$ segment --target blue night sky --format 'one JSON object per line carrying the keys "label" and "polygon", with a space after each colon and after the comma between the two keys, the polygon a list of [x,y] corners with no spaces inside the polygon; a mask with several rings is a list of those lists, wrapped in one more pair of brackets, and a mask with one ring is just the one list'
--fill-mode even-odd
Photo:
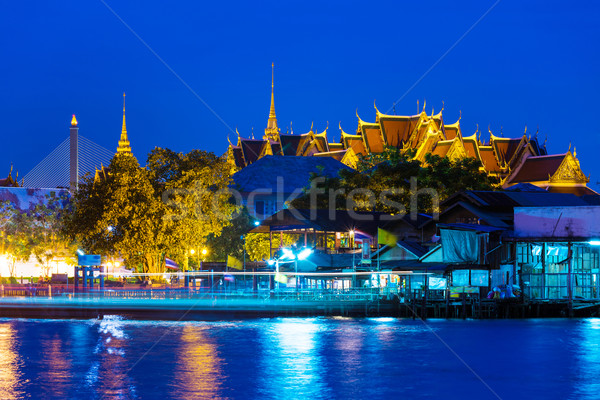
{"label": "blue night sky", "polygon": [[[275,94],[278,123],[284,133],[292,121],[295,133],[307,133],[312,121],[319,132],[329,123],[330,141],[339,139],[338,122],[348,133],[357,129],[356,108],[364,121],[375,120],[374,99],[380,111],[385,112],[493,5],[495,1],[449,2],[308,2],[286,1],[263,2],[123,1],[106,0],[106,4],[216,112],[222,122],[100,1],[29,1],[3,2],[0,17],[0,113],[3,144],[0,154],[0,176],[5,177],[12,161],[22,177],[67,137],[72,113],[76,114],[82,135],[111,150],[116,150],[121,127],[122,91],[127,92],[127,124],[133,152],[144,165],[147,152],[156,146],[186,152],[197,147],[221,154],[226,150],[228,133],[234,142],[236,126],[245,137],[253,129],[259,137],[267,124],[270,96],[271,63],[275,62]],[[457,121],[461,109],[463,134],[472,135],[478,123],[486,141],[488,124],[497,136],[502,125],[505,136],[520,137],[526,124],[533,135],[538,125],[542,142],[547,134],[549,153],[565,152],[572,141],[585,173],[591,175],[590,186],[597,188],[600,178],[598,94],[600,89],[598,2],[565,3],[556,1],[530,2],[502,0],[395,107],[398,115],[417,112],[417,99],[437,112],[445,101],[444,117],[447,124]]]}

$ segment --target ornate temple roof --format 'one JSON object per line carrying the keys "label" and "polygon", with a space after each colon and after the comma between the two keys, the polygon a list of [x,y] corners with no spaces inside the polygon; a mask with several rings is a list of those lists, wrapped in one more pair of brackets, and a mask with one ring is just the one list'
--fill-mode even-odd
{"label": "ornate temple roof", "polygon": [[[520,182],[545,182],[544,190],[550,190],[550,186],[585,186],[588,180],[580,171],[572,177],[570,182],[564,182],[565,178],[555,177],[565,155],[557,155],[547,156],[545,141],[542,147],[536,137],[532,139],[525,134],[516,138],[507,138],[490,133],[489,143],[482,143],[479,127],[472,136],[463,136],[459,119],[453,124],[444,124],[443,109],[436,114],[433,109],[429,115],[425,111],[425,105],[420,113],[413,115],[389,115],[381,113],[375,105],[375,122],[367,122],[361,119],[357,112],[358,127],[355,134],[346,133],[339,125],[340,137],[339,143],[330,143],[327,138],[327,127],[320,134],[313,130],[312,124],[308,132],[300,135],[279,133],[275,112],[273,71],[272,70],[271,99],[268,123],[263,140],[239,138],[237,146],[230,145],[229,158],[238,170],[245,167],[268,155],[333,157],[351,167],[355,167],[360,157],[373,153],[381,153],[388,147],[394,147],[406,151],[410,150],[414,152],[414,158],[423,162],[428,153],[452,159],[470,157],[479,161],[481,171],[501,179],[504,188]],[[573,171],[572,165],[579,165],[577,159],[568,162]]]}
{"label": "ornate temple roof", "polygon": [[17,171],[16,178],[17,179],[13,179],[12,175],[13,169],[12,163],[11,166],[8,176],[6,178],[0,179],[0,187],[19,187],[18,180],[18,173]]}

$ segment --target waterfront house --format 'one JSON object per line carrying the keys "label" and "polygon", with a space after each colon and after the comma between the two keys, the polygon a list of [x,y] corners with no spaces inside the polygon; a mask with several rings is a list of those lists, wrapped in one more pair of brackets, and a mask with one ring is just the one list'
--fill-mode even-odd
{"label": "waterfront house", "polygon": [[600,206],[578,206],[576,207],[516,207],[514,213],[514,236],[508,239],[515,245],[515,263],[520,272],[525,294],[533,299],[600,299]]}

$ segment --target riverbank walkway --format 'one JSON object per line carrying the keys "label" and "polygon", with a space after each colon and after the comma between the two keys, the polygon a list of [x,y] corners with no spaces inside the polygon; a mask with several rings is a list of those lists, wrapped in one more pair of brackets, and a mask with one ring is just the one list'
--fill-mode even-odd
{"label": "riverbank walkway", "polygon": [[[334,316],[357,317],[387,316],[405,318],[519,318],[566,317],[568,308],[567,300],[543,300],[529,301],[521,298],[499,299],[481,299],[475,295],[461,294],[457,299],[442,295],[444,291],[430,291],[426,294],[421,291],[414,291],[406,295],[390,288],[346,289],[261,289],[211,290],[207,288],[133,287],[77,290],[63,285],[13,286],[2,285],[0,289],[0,317],[23,318],[101,318],[106,315],[119,315],[133,319],[176,320],[211,320],[289,316]],[[582,300],[574,303],[574,317],[599,316],[600,302]]]}

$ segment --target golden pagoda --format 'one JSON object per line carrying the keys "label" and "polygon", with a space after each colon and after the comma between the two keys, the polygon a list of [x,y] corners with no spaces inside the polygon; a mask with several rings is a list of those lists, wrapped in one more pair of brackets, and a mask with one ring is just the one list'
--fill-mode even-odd
{"label": "golden pagoda", "polygon": [[125,93],[123,93],[123,113],[122,130],[120,138],[118,142],[117,153],[127,153],[132,154],[130,143],[128,139],[127,131],[126,127],[125,106]]}
{"label": "golden pagoda", "polygon": [[272,72],[271,95],[271,101],[268,121],[267,123],[267,127],[264,132],[265,132],[264,139],[266,140],[275,141],[279,141],[279,135],[280,131],[277,125],[277,120],[275,111],[274,96],[274,63],[272,63]]}

